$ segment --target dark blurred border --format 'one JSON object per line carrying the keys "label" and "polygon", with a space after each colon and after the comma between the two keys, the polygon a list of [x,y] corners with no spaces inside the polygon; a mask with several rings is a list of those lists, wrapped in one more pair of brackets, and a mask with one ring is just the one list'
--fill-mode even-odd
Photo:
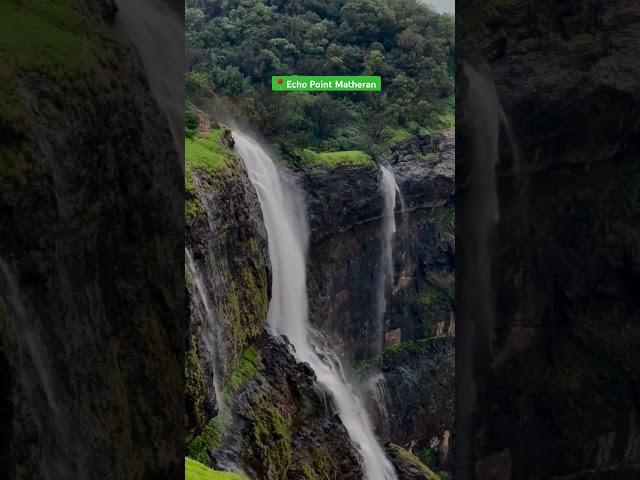
{"label": "dark blurred border", "polygon": [[184,226],[182,149],[183,141],[183,3],[131,0],[118,6],[111,0],[53,0],[49,2],[8,0],[0,5],[0,421],[0,478],[48,479],[156,479],[183,478],[183,364]]}
{"label": "dark blurred border", "polygon": [[640,145],[638,136],[640,59],[640,4],[627,0],[599,1],[458,1],[456,17],[457,43],[457,241],[459,252],[457,268],[457,479],[640,479],[639,395],[640,349],[640,216]]}

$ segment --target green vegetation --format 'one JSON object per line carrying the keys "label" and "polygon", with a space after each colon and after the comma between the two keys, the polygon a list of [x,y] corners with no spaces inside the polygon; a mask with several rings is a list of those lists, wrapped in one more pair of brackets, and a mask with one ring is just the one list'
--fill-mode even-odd
{"label": "green vegetation", "polygon": [[291,428],[276,405],[265,399],[250,408],[250,415],[253,421],[253,428],[251,446],[248,455],[253,462],[258,462],[267,473],[266,478],[273,479],[286,478],[286,473],[292,460]]}
{"label": "green vegetation", "polygon": [[226,169],[235,163],[235,157],[232,151],[221,142],[221,137],[224,132],[222,127],[217,129],[211,129],[203,136],[194,136],[194,138],[185,138],[185,163],[187,167],[199,169],[212,174],[216,174]]}
{"label": "green vegetation", "polygon": [[28,75],[32,82],[39,78],[53,87],[30,107],[38,110],[33,114],[46,118],[54,124],[61,111],[76,112],[95,108],[90,99],[91,94],[102,89],[111,89],[116,77],[112,75],[96,75],[100,66],[114,66],[123,46],[117,37],[89,15],[85,3],[75,0],[54,0],[47,2],[30,2],[15,0],[7,0],[0,3],[0,100],[0,135],[4,140],[0,146],[0,177],[3,181],[25,183],[28,177],[42,173],[31,159],[36,153],[33,146],[25,138],[30,128],[25,124],[29,112],[20,94],[20,78]]}
{"label": "green vegetation", "polygon": [[445,284],[430,284],[418,293],[416,297],[416,301],[419,305],[426,306],[430,306],[435,304],[439,304],[446,308],[447,308],[453,303],[455,295],[455,286],[452,284],[443,283]]}
{"label": "green vegetation", "polygon": [[434,219],[437,225],[443,230],[452,232],[455,228],[455,206],[447,206],[436,209]]}
{"label": "green vegetation", "polygon": [[391,448],[395,451],[398,456],[421,472],[422,475],[424,475],[425,480],[440,480],[440,478],[437,474],[432,471],[424,464],[420,460],[420,459],[410,452],[403,448],[395,444],[391,444]]}
{"label": "green vegetation", "polygon": [[349,151],[327,152],[318,153],[308,149],[304,149],[296,151],[301,164],[307,166],[322,166],[332,168],[343,166],[368,166],[373,169],[378,169],[377,164],[372,160],[370,156],[363,152],[359,151]]}
{"label": "green vegetation", "polygon": [[[266,137],[287,149],[310,148],[316,151],[351,151],[365,148],[368,153],[378,153],[413,135],[433,133],[453,126],[454,54],[454,18],[450,15],[437,13],[418,0],[328,0],[321,2],[306,0],[295,2],[252,0],[207,1],[187,0],[185,14],[187,56],[189,68],[185,78],[188,98],[195,104],[201,104],[214,93],[237,107],[238,115],[260,130]],[[271,76],[289,74],[340,75],[381,75],[382,93],[361,92],[321,93],[298,92],[284,94],[271,92]]]}
{"label": "green vegetation", "polygon": [[220,444],[222,437],[224,427],[223,423],[228,423],[224,418],[214,417],[206,424],[201,434],[194,438],[187,446],[187,455],[192,458],[200,462],[207,464],[210,460],[209,453],[217,448]]}
{"label": "green vegetation", "polygon": [[187,193],[187,198],[185,204],[185,214],[187,218],[193,218],[203,211],[195,196],[194,171],[199,170],[205,172],[217,178],[229,174],[238,161],[238,157],[225,143],[222,138],[230,134],[229,130],[223,127],[212,127],[205,133],[197,133],[198,119],[194,111],[188,108],[185,117],[185,189]]}
{"label": "green vegetation", "polygon": [[256,377],[261,364],[261,359],[260,354],[254,346],[250,346],[244,351],[240,360],[239,366],[233,373],[224,386],[224,396],[229,399],[248,381]]}
{"label": "green vegetation", "polygon": [[[187,446],[187,452],[188,456],[207,465],[210,461],[209,453],[213,451],[220,445],[224,432],[230,425],[232,419],[228,412],[224,412],[213,418],[206,424],[201,434],[194,438]],[[260,355],[256,348],[251,346],[244,351],[240,361],[239,367],[231,374],[230,378],[223,387],[223,394],[226,402],[230,402],[243,385],[247,382],[255,378],[261,365]],[[189,386],[189,377],[187,383]]]}
{"label": "green vegetation", "polygon": [[185,480],[243,480],[242,476],[232,473],[215,471],[188,457],[185,460]]}
{"label": "green vegetation", "polygon": [[259,365],[259,358],[255,359],[251,357],[251,350],[244,350],[250,340],[258,336],[263,330],[267,315],[269,301],[267,293],[268,289],[268,279],[265,271],[254,266],[244,268],[240,274],[242,282],[230,281],[226,303],[222,315],[225,331],[228,332],[232,356],[229,360],[230,367],[234,370],[247,369],[252,364]]}

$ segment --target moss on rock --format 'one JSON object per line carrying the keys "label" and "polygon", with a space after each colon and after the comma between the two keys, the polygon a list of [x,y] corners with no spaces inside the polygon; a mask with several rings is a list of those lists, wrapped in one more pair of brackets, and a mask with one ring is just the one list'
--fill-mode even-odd
{"label": "moss on rock", "polygon": [[417,470],[421,476],[426,480],[440,480],[440,476],[432,471],[424,464],[420,460],[417,456],[405,449],[395,444],[390,444],[390,448],[398,460],[410,468]]}
{"label": "moss on rock", "polygon": [[291,426],[277,406],[268,400],[262,400],[251,407],[249,412],[253,425],[247,458],[248,463],[257,464],[265,480],[277,480],[286,478],[286,474],[292,460],[292,439]]}

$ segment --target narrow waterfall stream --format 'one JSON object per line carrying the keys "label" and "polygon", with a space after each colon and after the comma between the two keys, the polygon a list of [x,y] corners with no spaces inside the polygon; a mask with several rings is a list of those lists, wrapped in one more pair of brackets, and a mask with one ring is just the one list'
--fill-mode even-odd
{"label": "narrow waterfall stream", "polygon": [[383,241],[381,251],[381,269],[378,276],[377,301],[377,321],[376,327],[379,333],[377,349],[377,354],[381,354],[384,346],[385,316],[388,302],[387,297],[388,293],[392,290],[394,279],[393,252],[393,239],[396,232],[396,203],[397,197],[401,197],[399,188],[392,170],[388,167],[381,165],[381,188],[384,200],[384,206],[382,222],[382,235]]}
{"label": "narrow waterfall stream", "polygon": [[268,325],[272,334],[286,336],[294,347],[297,360],[309,364],[323,387],[332,394],[339,415],[351,439],[363,457],[366,480],[396,480],[397,476],[394,469],[377,440],[369,416],[343,375],[337,357],[328,351],[312,331],[308,317],[306,278],[306,258],[308,238],[308,229],[302,196],[284,182],[273,160],[260,144],[243,134],[234,131],[235,148],[244,161],[251,180],[257,191],[268,236],[268,249],[273,272],[272,295],[268,312]]}
{"label": "narrow waterfall stream", "polygon": [[20,387],[24,392],[28,407],[38,431],[41,454],[38,459],[42,478],[49,480],[85,478],[80,455],[81,447],[78,442],[79,432],[73,430],[79,426],[69,422],[70,414],[62,408],[60,400],[65,393],[56,379],[52,366],[51,356],[47,350],[45,343],[41,341],[41,335],[29,311],[18,282],[18,278],[4,260],[0,256],[0,288],[3,280],[6,287],[4,294],[10,308],[10,316],[18,350],[18,368]]}
{"label": "narrow waterfall stream", "polygon": [[469,103],[474,135],[473,140],[473,161],[470,174],[469,187],[474,206],[473,228],[475,241],[473,273],[477,293],[478,321],[482,323],[478,335],[484,334],[487,350],[491,351],[494,338],[492,304],[490,234],[500,218],[496,172],[499,159],[499,143],[501,126],[505,118],[494,84],[486,74],[482,74],[466,63],[463,70],[469,82]]}
{"label": "narrow waterfall stream", "polygon": [[191,303],[194,307],[198,308],[200,316],[204,322],[203,329],[203,336],[208,355],[212,359],[213,371],[213,382],[218,410],[221,412],[225,410],[225,405],[222,390],[221,380],[223,377],[220,368],[222,364],[222,359],[220,354],[219,341],[217,335],[218,327],[215,320],[215,313],[210,304],[207,294],[207,290],[204,284],[204,278],[195,262],[191,253],[188,249],[185,249],[186,264],[197,298]]}

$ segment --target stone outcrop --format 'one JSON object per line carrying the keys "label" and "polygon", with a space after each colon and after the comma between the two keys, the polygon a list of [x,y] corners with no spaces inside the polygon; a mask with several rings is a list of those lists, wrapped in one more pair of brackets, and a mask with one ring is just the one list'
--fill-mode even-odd
{"label": "stone outcrop", "polygon": [[[219,141],[227,157],[227,168],[215,171],[192,167],[187,157],[188,190],[187,247],[200,274],[214,323],[208,323],[193,276],[187,275],[188,306],[185,336],[186,355],[187,455],[218,470],[235,470],[260,479],[341,478],[355,480],[362,478],[361,460],[339,418],[334,414],[329,397],[321,390],[310,367],[297,362],[286,339],[272,337],[265,332],[271,276],[266,234],[256,193],[242,162],[231,150],[233,140],[228,130],[224,129]],[[219,361],[216,369],[209,344],[214,329]],[[214,388],[215,374],[221,387],[223,405],[216,405]]]}
{"label": "stone outcrop", "polygon": [[[307,195],[311,232],[308,278],[311,319],[328,337],[347,368],[362,379],[364,390],[374,385],[368,375],[377,370],[383,372],[386,411],[379,412],[379,397],[366,392],[381,437],[402,445],[413,443],[423,450],[428,448],[432,438],[442,438],[446,430],[453,431],[454,387],[454,270],[455,254],[454,171],[454,142],[452,133],[436,137],[418,137],[396,146],[384,161],[389,163],[402,194],[396,207],[397,232],[395,236],[393,261],[395,274],[392,290],[387,292],[388,302],[381,332],[378,323],[378,280],[382,270],[381,262],[383,200],[380,188],[380,173],[367,166],[313,167],[300,172],[299,178]],[[440,464],[435,451],[433,465],[443,470],[451,469],[451,458]]]}

